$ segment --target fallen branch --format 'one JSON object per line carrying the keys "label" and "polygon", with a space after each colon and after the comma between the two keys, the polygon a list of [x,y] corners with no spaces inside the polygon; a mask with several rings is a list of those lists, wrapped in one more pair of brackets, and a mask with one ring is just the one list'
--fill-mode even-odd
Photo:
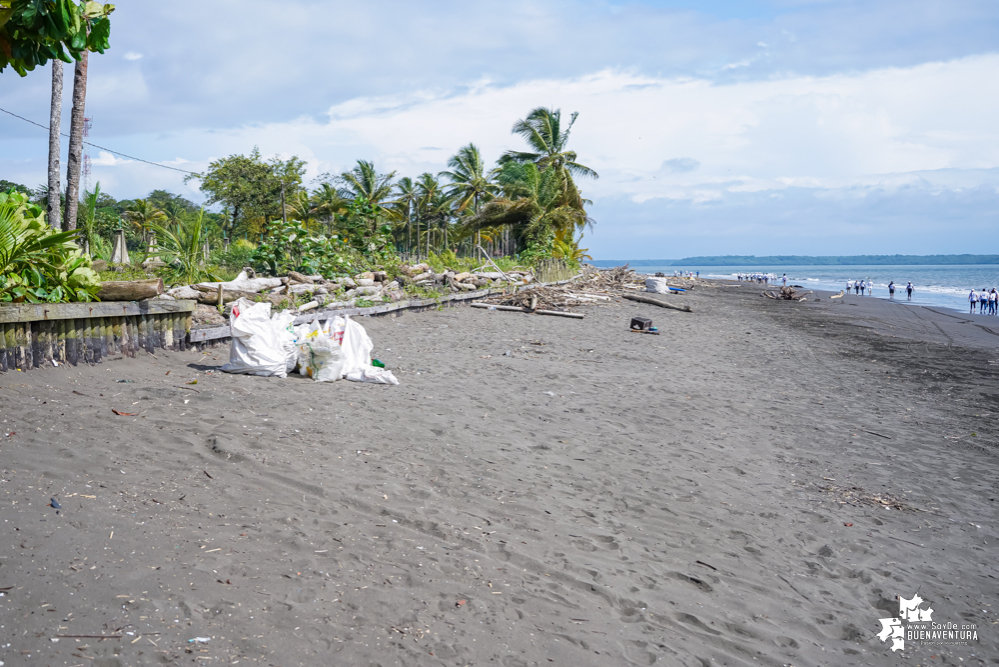
{"label": "fallen branch", "polygon": [[657,299],[636,294],[631,294],[623,293],[619,295],[626,299],[658,306],[663,308],[672,309],[684,312],[692,312],[692,311],[689,305],[679,306],[673,305]]}
{"label": "fallen branch", "polygon": [[475,308],[532,314],[565,317],[576,319],[582,319],[586,316],[581,313],[574,313],[561,311],[547,310],[532,310],[528,308],[516,306],[499,305],[477,302],[470,305]]}
{"label": "fallen branch", "polygon": [[486,259],[488,264],[494,268],[500,273],[504,276],[504,280],[510,280],[509,275],[497,266],[486,251],[479,245],[475,246],[482,252]]}

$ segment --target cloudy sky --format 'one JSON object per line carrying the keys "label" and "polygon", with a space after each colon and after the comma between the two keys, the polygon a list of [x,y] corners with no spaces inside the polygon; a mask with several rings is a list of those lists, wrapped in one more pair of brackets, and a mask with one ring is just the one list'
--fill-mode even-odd
{"label": "cloudy sky", "polygon": [[[349,168],[360,157],[401,176],[440,171],[456,149],[472,140],[490,161],[521,143],[509,132],[514,121],[540,105],[580,112],[570,144],[601,178],[581,183],[596,224],[583,243],[597,259],[672,258],[705,254],[860,254],[997,252],[999,223],[999,4],[993,0],[927,1],[752,0],[536,1],[374,0],[358,4],[325,0],[179,0],[168,3],[123,0],[113,16],[112,49],[91,59],[88,113],[94,120],[91,142],[182,170],[199,171],[215,158],[259,148],[264,155],[299,156],[309,162],[309,177]],[[199,201],[197,183],[183,184],[183,173],[127,160],[91,148],[93,179],[118,198],[137,197],[161,187]],[[45,181],[47,132],[0,113],[0,178],[34,186]],[[9,69],[0,75],[0,108],[47,123],[50,79],[47,69],[21,79]]]}

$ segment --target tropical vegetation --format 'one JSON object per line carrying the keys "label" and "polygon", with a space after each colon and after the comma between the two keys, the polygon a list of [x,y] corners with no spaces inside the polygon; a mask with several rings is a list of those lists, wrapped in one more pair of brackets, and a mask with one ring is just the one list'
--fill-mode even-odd
{"label": "tropical vegetation", "polygon": [[44,210],[36,204],[31,203],[25,194],[14,191],[0,193],[0,302],[54,303],[68,301],[90,301],[94,299],[99,288],[98,276],[91,269],[91,262],[76,243],[77,232],[55,232],[47,223]]}
{"label": "tropical vegetation", "polygon": [[92,51],[102,53],[109,47],[110,25],[109,15],[114,11],[114,5],[90,1],[54,0],[43,2],[36,0],[0,0],[0,73],[9,66],[21,76],[52,60],[60,60],[67,63],[81,60],[85,52]]}
{"label": "tropical vegetation", "polygon": [[[247,155],[233,155],[213,161],[204,172],[187,178],[198,183],[211,213],[182,196],[159,190],[135,200],[116,200],[99,186],[83,193],[76,239],[84,254],[109,261],[114,233],[124,234],[130,252],[165,264],[158,270],[171,284],[229,277],[247,265],[264,274],[282,274],[295,270],[306,274],[340,275],[403,262],[423,261],[456,269],[483,266],[486,255],[504,265],[528,265],[555,259],[574,267],[589,257],[580,245],[585,230],[593,224],[576,179],[597,177],[596,172],[582,163],[568,144],[577,113],[564,123],[560,110],[537,108],[513,126],[513,133],[526,141],[525,151],[506,151],[492,167],[473,142],[460,147],[441,172],[398,177],[395,171],[379,170],[373,162],[362,159],[346,171],[325,173],[306,185],[306,165],[299,157],[265,159],[256,147]],[[34,210],[48,203],[50,188],[43,184],[34,189],[5,181],[1,185],[29,201]]]}

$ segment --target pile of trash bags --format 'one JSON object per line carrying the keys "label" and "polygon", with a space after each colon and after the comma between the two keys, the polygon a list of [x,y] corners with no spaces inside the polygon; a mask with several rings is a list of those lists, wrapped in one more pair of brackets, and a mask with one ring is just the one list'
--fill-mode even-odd
{"label": "pile of trash bags", "polygon": [[318,382],[330,382],[345,378],[352,381],[399,385],[391,371],[372,364],[371,353],[374,345],[362,325],[345,316],[337,316],[322,323],[316,321],[294,326],[295,314],[289,309],[272,315],[270,302],[257,303],[241,298],[233,306],[230,317],[232,342],[229,362],[221,367],[223,372],[268,376],[285,377],[295,371]]}

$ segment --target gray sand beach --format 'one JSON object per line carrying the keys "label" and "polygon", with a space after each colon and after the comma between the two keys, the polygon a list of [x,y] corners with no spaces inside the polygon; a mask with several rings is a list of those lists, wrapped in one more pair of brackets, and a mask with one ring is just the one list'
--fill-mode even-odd
{"label": "gray sand beach", "polygon": [[[235,376],[219,373],[228,351],[164,352],[87,367],[64,367],[0,375],[0,661],[7,667],[23,665],[501,665],[963,665],[999,663],[999,589],[996,458],[999,417],[999,328],[989,319],[854,297],[793,303],[761,299],[756,288],[715,283],[680,297],[692,314],[621,300],[582,308],[583,321],[462,308],[361,320],[400,386]],[[974,624],[980,639],[967,645],[924,646],[908,640],[901,654],[879,639],[880,619],[899,615],[899,600],[918,593],[938,623]],[[629,333],[633,316],[650,317],[662,335]]]}

